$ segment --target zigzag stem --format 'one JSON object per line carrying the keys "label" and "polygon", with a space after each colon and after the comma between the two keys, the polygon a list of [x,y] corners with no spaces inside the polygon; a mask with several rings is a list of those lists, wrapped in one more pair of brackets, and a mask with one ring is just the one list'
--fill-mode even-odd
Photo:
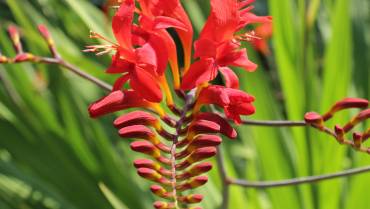
{"label": "zigzag stem", "polygon": [[186,119],[187,112],[191,109],[193,105],[194,94],[195,93],[191,92],[185,96],[185,104],[182,111],[181,110],[181,115],[179,119],[176,124],[176,135],[173,139],[173,140],[171,148],[171,160],[172,180],[172,192],[173,194],[175,207],[178,208],[177,192],[176,188],[177,184],[176,164],[177,144],[182,133],[182,126],[183,126]]}

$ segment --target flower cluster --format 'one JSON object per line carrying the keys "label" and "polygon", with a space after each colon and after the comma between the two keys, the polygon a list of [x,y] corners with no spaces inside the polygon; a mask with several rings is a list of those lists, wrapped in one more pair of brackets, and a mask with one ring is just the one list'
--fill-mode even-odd
{"label": "flower cluster", "polygon": [[[142,108],[122,115],[113,122],[122,138],[142,139],[131,143],[131,150],[148,155],[151,159],[137,159],[134,164],[140,176],[156,183],[150,188],[154,194],[169,201],[158,201],[154,203],[154,208],[189,208],[187,204],[198,203],[203,199],[202,195],[187,192],[206,183],[208,179],[204,174],[212,168],[211,163],[202,161],[215,155],[219,144],[223,141],[217,134],[221,134],[233,140],[238,134],[225,118],[212,112],[201,112],[204,105],[215,105],[223,109],[227,118],[237,123],[241,122],[240,115],[251,115],[256,111],[252,104],[255,98],[239,89],[239,79],[230,67],[240,67],[251,73],[258,66],[249,60],[245,49],[241,47],[241,41],[251,41],[256,38],[253,32],[245,32],[244,27],[251,23],[271,24],[271,17],[259,17],[250,12],[252,0],[211,0],[211,11],[208,19],[197,40],[193,44],[193,27],[179,0],[123,0],[113,18],[112,27],[117,42],[110,41],[93,31],[90,37],[105,39],[109,44],[103,45],[88,46],[85,51],[101,54],[113,52],[112,63],[106,72],[120,75],[109,94],[92,104],[89,108],[90,116],[96,117],[131,108]],[[219,71],[222,75],[225,85],[212,84]],[[169,33],[168,29],[175,31],[182,47],[177,46],[173,36]]]}

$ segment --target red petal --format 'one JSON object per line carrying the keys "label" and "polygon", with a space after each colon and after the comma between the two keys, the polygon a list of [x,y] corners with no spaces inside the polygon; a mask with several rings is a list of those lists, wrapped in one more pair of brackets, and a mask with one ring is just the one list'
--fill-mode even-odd
{"label": "red petal", "polygon": [[143,69],[139,67],[135,67],[137,68],[132,72],[130,82],[131,87],[141,95],[142,97],[151,102],[159,103],[162,99],[162,93],[160,88],[155,78],[150,74]]}
{"label": "red petal", "polygon": [[121,90],[124,84],[128,81],[129,77],[129,74],[126,74],[122,76],[116,80],[113,86],[113,90],[112,88],[113,91],[117,90]]}
{"label": "red petal", "polygon": [[238,8],[238,0],[211,0],[211,13],[207,20],[207,21],[201,33],[200,38],[208,38],[213,40],[217,42],[222,42],[226,40],[231,40],[238,26],[239,19]]}
{"label": "red petal", "polygon": [[195,58],[200,57],[210,57],[215,58],[216,56],[217,46],[215,42],[209,39],[200,39],[195,42],[194,47],[195,54],[194,55]]}
{"label": "red petal", "polygon": [[125,60],[120,58],[120,54],[118,51],[116,54],[112,56],[112,62],[110,66],[106,71],[108,73],[114,74],[117,73],[122,73],[130,71],[134,66],[134,64]]}
{"label": "red petal", "polygon": [[98,117],[105,114],[116,111],[118,110],[117,105],[121,104],[124,99],[124,93],[121,91],[113,91],[107,96],[97,101],[89,106],[88,110],[91,117]]}
{"label": "red petal", "polygon": [[220,67],[219,69],[224,78],[226,86],[226,87],[231,88],[238,89],[239,87],[239,80],[237,76],[234,72],[234,71],[227,67]]}
{"label": "red petal", "polygon": [[155,52],[157,67],[156,65],[157,69],[156,71],[158,75],[163,75],[163,74],[165,71],[166,70],[169,57],[168,50],[166,46],[166,43],[162,37],[154,33],[154,34],[151,35],[149,40],[148,42],[151,46]]}
{"label": "red petal", "polygon": [[214,66],[214,60],[212,59],[202,59],[198,61],[197,61],[191,65],[190,69],[188,71],[183,77],[182,83],[181,85],[181,89],[185,90],[189,90],[195,88],[196,86],[214,79],[217,75],[217,70]]}
{"label": "red petal", "polygon": [[135,7],[135,3],[134,0],[125,0],[123,2],[118,10],[114,16],[112,22],[112,26],[114,34],[120,46],[126,49],[132,49],[132,44],[131,40],[132,38],[131,33],[131,29],[133,21]]}
{"label": "red petal", "polygon": [[246,70],[251,72],[252,71],[256,70],[257,66],[257,65],[252,62],[248,59],[246,49],[237,50],[238,46],[231,42],[227,42],[229,43],[224,44],[218,48],[217,55],[217,63],[221,66],[226,66],[230,65],[233,66],[242,67]]}
{"label": "red petal", "polygon": [[197,99],[199,104],[215,104],[219,106],[223,107],[229,104],[230,102],[229,96],[228,95],[225,90],[225,87],[216,85],[212,85],[202,89]]}
{"label": "red petal", "polygon": [[162,16],[156,16],[154,22],[154,28],[157,29],[161,29],[174,28],[182,30],[186,32],[187,30],[186,25],[180,21],[176,19],[170,17]]}

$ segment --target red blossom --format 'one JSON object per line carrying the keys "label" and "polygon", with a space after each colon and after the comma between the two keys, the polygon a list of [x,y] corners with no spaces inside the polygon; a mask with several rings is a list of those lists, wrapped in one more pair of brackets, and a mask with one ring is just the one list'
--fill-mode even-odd
{"label": "red blossom", "polygon": [[255,109],[252,103],[255,99],[254,97],[240,90],[236,89],[228,88],[221,86],[216,85],[212,85],[205,88],[201,91],[197,101],[197,106],[199,107],[204,104],[214,104],[223,108],[225,113],[226,117],[233,120],[240,125],[241,121],[240,115],[250,115],[254,113]]}
{"label": "red blossom", "polygon": [[[238,87],[238,83],[237,76],[234,76],[227,67],[232,66],[241,67],[248,71],[254,71],[258,66],[249,60],[247,54],[246,49],[240,49],[240,40],[249,40],[250,34],[236,35],[236,33],[248,24],[255,23],[269,23],[272,19],[269,17],[259,17],[249,12],[253,8],[251,7],[243,8],[252,2],[248,0],[240,2],[236,0],[211,0],[211,13],[200,35],[200,37],[195,43],[195,58],[199,58],[199,60],[192,64],[189,70],[184,76],[181,88],[185,90],[189,90],[204,83],[213,80],[217,75],[219,69],[223,75],[227,83],[228,87]],[[229,82],[233,80],[233,84]]]}

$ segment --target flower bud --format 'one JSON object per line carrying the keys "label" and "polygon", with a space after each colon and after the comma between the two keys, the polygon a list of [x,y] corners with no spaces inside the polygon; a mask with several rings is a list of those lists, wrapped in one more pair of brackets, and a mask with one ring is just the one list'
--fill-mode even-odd
{"label": "flower bud", "polygon": [[205,148],[200,148],[196,150],[187,158],[182,162],[176,165],[176,168],[180,170],[184,169],[188,167],[192,164],[200,161],[214,156],[215,154],[216,156],[217,151],[215,147],[203,147]]}
{"label": "flower bud", "polygon": [[8,27],[8,33],[10,37],[17,54],[23,53],[22,45],[20,41],[20,37],[18,28],[16,26],[12,25]]}
{"label": "flower bud", "polygon": [[323,116],[324,121],[325,121],[329,119],[337,112],[344,109],[353,108],[364,108],[368,107],[368,100],[359,98],[346,98],[342,100],[337,102],[330,110],[330,111]]}
{"label": "flower bud", "polygon": [[120,129],[119,132],[120,137],[127,138],[134,138],[150,140],[150,139],[155,137],[155,134],[148,128],[142,125],[131,125],[133,126],[128,126]]}
{"label": "flower bud", "polygon": [[353,139],[354,145],[356,148],[360,148],[362,143],[362,135],[359,133],[355,133],[357,132],[353,133]]}
{"label": "flower bud", "polygon": [[211,121],[217,123],[220,127],[220,133],[230,138],[230,139],[234,139],[237,137],[237,133],[235,129],[230,125],[228,121],[219,115],[214,113],[208,113],[204,112],[204,113],[197,114],[195,118],[197,119],[195,120],[204,120]]}
{"label": "flower bud", "polygon": [[211,170],[212,168],[212,164],[209,162],[203,162],[198,164],[183,172],[183,173],[176,176],[176,179],[180,180],[184,180],[207,172]]}
{"label": "flower bud", "polygon": [[170,177],[172,174],[172,172],[164,168],[158,163],[148,159],[138,159],[134,161],[134,166],[137,168],[149,168],[155,170],[161,174],[162,175]]}
{"label": "flower bud", "polygon": [[344,137],[344,133],[345,133],[343,129],[343,127],[342,129],[339,125],[335,125],[335,129],[333,130],[335,130],[336,138],[339,143],[343,143],[345,141]]}
{"label": "flower bud", "polygon": [[171,161],[168,159],[162,156],[161,155],[160,150],[157,148],[151,143],[147,141],[135,141],[130,144],[131,149],[134,151],[138,152],[143,153],[150,156],[163,163],[169,165],[171,164]]}
{"label": "flower bud", "polygon": [[32,54],[28,53],[20,53],[19,55],[18,53],[14,59],[15,64],[16,63],[28,61],[36,61],[36,57]]}
{"label": "flower bud", "polygon": [[222,141],[221,137],[220,137],[216,135],[212,135],[200,134],[202,135],[197,135],[193,140],[187,147],[186,149],[176,154],[176,159],[179,159],[183,158],[192,153],[195,149],[199,148],[206,147],[218,146]]}
{"label": "flower bud", "polygon": [[124,93],[121,91],[112,91],[108,96],[104,97],[101,99],[90,105],[89,109],[89,113],[91,117],[98,117],[102,115],[104,115],[111,112],[117,111],[121,109],[119,106],[123,101],[124,99]]}
{"label": "flower bud", "polygon": [[151,181],[152,181],[165,185],[171,185],[171,181],[164,177],[160,174],[154,170],[153,169],[145,168],[139,168],[138,170],[137,168],[137,173],[142,177]]}
{"label": "flower bud", "polygon": [[315,112],[309,112],[305,114],[304,118],[306,123],[307,123],[318,128],[323,129],[324,127],[324,122],[323,117],[319,114]]}
{"label": "flower bud", "polygon": [[351,119],[351,121],[344,126],[344,131],[347,132],[350,130],[359,123],[363,121],[368,119],[370,116],[370,109],[366,109],[366,110],[361,111],[358,115]]}
{"label": "flower bud", "polygon": [[183,203],[187,204],[198,203],[202,201],[203,199],[203,195],[199,194],[189,194],[191,195],[183,196],[179,197],[178,200]]}
{"label": "flower bud", "polygon": [[138,125],[153,126],[157,129],[159,129],[160,124],[156,117],[155,117],[149,113],[142,111],[134,111],[129,113],[128,113],[121,116],[116,119],[113,124],[116,128],[120,128],[133,125]]}
{"label": "flower bud", "polygon": [[172,193],[169,192],[161,186],[157,185],[152,185],[150,189],[151,189],[152,193],[162,198],[171,198],[173,197]]}
{"label": "flower bud", "polygon": [[197,176],[199,177],[195,177],[189,180],[183,184],[177,185],[176,188],[179,191],[183,191],[191,189],[194,189],[203,185],[207,183],[208,179],[208,177],[206,176]]}
{"label": "flower bud", "polygon": [[176,206],[172,203],[169,203],[160,201],[156,201],[153,205],[155,209],[174,209],[175,207]]}

